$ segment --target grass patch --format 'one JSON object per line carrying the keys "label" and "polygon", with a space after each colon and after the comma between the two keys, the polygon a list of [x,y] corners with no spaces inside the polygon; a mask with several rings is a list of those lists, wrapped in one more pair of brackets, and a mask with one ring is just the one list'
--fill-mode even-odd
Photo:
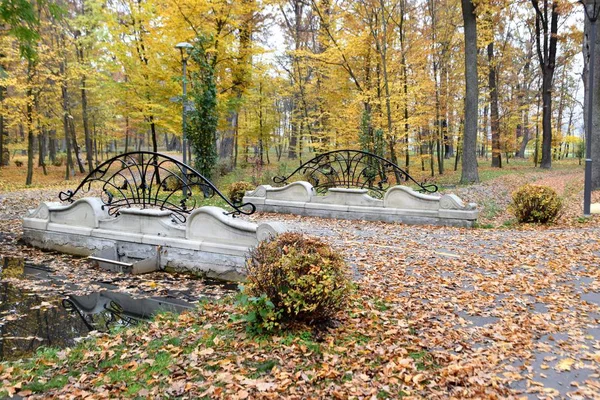
{"label": "grass patch", "polygon": [[415,352],[409,353],[409,357],[413,358],[416,364],[417,370],[421,371],[425,370],[429,370],[438,368],[439,366],[434,360],[432,355],[423,349],[422,351]]}
{"label": "grass patch", "polygon": [[492,229],[496,227],[493,224],[489,223],[481,223],[475,222],[473,226],[474,228],[481,229]]}
{"label": "grass patch", "polygon": [[255,371],[249,375],[251,379],[256,379],[266,374],[269,374],[274,367],[279,365],[278,361],[273,359],[269,359],[262,361],[251,362],[247,362],[244,364]]}
{"label": "grass patch", "polygon": [[381,312],[383,312],[389,310],[391,307],[382,300],[381,299],[377,299],[374,301],[374,305],[377,310]]}
{"label": "grass patch", "polygon": [[487,199],[483,201],[482,206],[483,208],[482,213],[484,218],[488,219],[492,219],[496,217],[501,213],[504,211],[502,207],[498,205],[498,204],[495,199]]}
{"label": "grass patch", "polygon": [[362,345],[368,343],[371,339],[370,337],[363,334],[359,332],[353,332],[343,338],[341,344],[355,343],[359,345]]}
{"label": "grass patch", "polygon": [[38,380],[33,381],[22,388],[25,390],[30,390],[33,392],[38,393],[43,392],[54,389],[58,389],[64,387],[68,381],[69,375],[60,375],[56,376],[45,382]]}

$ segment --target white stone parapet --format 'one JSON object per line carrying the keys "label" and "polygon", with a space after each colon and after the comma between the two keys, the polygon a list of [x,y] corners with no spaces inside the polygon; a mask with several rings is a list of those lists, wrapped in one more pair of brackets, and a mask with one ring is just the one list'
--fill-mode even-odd
{"label": "white stone parapet", "polygon": [[243,280],[245,260],[249,250],[259,242],[285,230],[285,226],[278,223],[265,223],[258,225],[226,214],[225,210],[218,207],[207,206],[196,209],[188,216],[186,223],[180,223],[174,220],[170,212],[152,209],[122,208],[117,216],[110,216],[99,198],[84,198],[67,205],[50,202],[43,203],[23,218],[23,241],[36,247],[85,256],[100,253],[109,248],[116,249],[117,258],[123,257],[133,261],[158,256],[159,268],[192,272],[210,277],[228,280]]}
{"label": "white stone parapet", "polygon": [[247,192],[242,202],[251,202],[256,206],[257,211],[294,214],[329,218],[348,219],[359,219],[392,222],[400,222],[408,224],[425,224],[470,227],[474,225],[478,216],[478,212],[474,203],[465,204],[455,194],[423,194],[415,191],[411,188],[400,185],[387,189],[383,201],[369,196],[367,189],[336,188],[330,188],[325,196],[318,196],[311,184],[304,181],[300,181],[278,188],[274,188],[268,185],[260,185],[253,191]]}

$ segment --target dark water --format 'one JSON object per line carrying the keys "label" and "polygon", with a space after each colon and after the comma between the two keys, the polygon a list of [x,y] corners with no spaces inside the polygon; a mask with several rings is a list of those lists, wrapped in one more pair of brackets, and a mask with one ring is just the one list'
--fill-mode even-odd
{"label": "dark water", "polygon": [[[39,346],[56,347],[72,347],[78,338],[85,337],[91,331],[108,331],[111,327],[134,325],[160,311],[180,312],[194,307],[193,300],[181,293],[182,297],[156,297],[134,298],[127,294],[118,291],[110,285],[104,285],[107,289],[85,295],[49,296],[18,288],[6,282],[0,282],[0,361],[17,359],[29,357]],[[20,271],[24,279],[48,279],[50,275],[47,269],[26,265],[11,259],[12,276]],[[73,284],[62,285],[74,291],[78,288]],[[184,297],[191,301],[180,300]],[[2,273],[9,272],[4,268]]]}
{"label": "dark water", "polygon": [[36,294],[20,290],[3,281],[0,285],[0,360],[9,360],[27,357],[41,345],[63,347],[74,345],[76,338],[87,335],[89,329],[80,318],[62,307],[58,298],[43,298]]}

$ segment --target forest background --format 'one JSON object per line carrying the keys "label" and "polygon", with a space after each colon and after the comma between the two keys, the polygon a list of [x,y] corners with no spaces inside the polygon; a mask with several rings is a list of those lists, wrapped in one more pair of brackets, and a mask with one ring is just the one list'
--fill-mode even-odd
{"label": "forest background", "polygon": [[[4,22],[0,38],[0,166],[27,163],[26,186],[38,175],[60,168],[65,179],[88,172],[112,154],[137,150],[165,151],[180,155],[182,146],[182,58],[187,59],[186,81],[189,89],[186,117],[193,163],[205,176],[220,176],[237,169],[251,169],[256,177],[264,169],[291,170],[317,153],[340,148],[364,149],[389,159],[409,172],[431,177],[462,168],[461,182],[478,182],[478,162],[500,168],[514,158],[526,159],[533,165],[550,168],[553,160],[584,157],[582,101],[586,74],[581,69],[581,55],[587,65],[587,42],[584,38],[583,9],[571,0],[355,0],[99,0],[49,1],[3,0],[0,15]],[[188,54],[173,47],[182,41],[194,45]],[[600,163],[596,163],[594,180],[600,188]]]}

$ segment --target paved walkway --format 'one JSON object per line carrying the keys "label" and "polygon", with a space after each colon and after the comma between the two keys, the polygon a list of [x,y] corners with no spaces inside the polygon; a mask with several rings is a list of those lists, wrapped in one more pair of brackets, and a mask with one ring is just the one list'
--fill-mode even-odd
{"label": "paved walkway", "polygon": [[[600,398],[600,228],[583,224],[579,227],[506,229],[491,230],[412,226],[359,221],[341,221],[270,214],[251,216],[255,220],[285,220],[291,228],[324,238],[340,251],[351,266],[362,297],[386,304],[381,313],[383,318],[404,321],[414,332],[410,340],[431,354],[440,365],[440,370],[432,371],[432,376],[443,376],[446,382],[455,380],[457,385],[476,384],[507,386],[532,399],[549,397]],[[20,201],[11,194],[0,200],[1,230],[4,250],[17,251],[14,241],[19,234],[18,219],[28,205],[50,196],[50,192],[30,192],[28,201]],[[27,250],[31,256],[39,253]]]}
{"label": "paved walkway", "polygon": [[[415,326],[419,343],[438,358],[462,368],[472,368],[467,379],[502,383],[529,398],[600,398],[600,228],[574,228],[531,230],[496,230],[419,227],[358,221],[338,221],[288,216],[284,217],[291,228],[325,238],[342,251],[349,263],[364,295],[382,299]],[[282,219],[272,214],[264,215],[260,219]]]}

